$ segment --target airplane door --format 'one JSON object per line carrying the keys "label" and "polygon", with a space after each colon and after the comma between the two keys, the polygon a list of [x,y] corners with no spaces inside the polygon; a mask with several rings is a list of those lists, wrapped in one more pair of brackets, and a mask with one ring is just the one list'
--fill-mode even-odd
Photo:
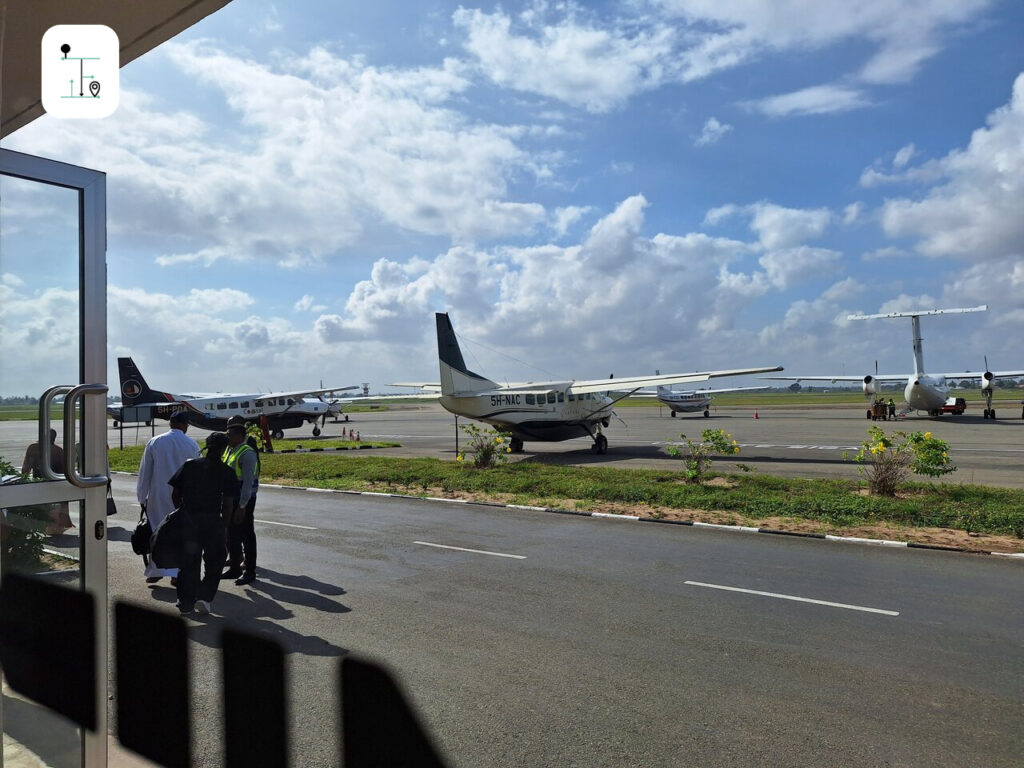
{"label": "airplane door", "polygon": [[20,697],[3,683],[0,711],[3,740],[2,765],[60,765],[105,766],[107,738],[106,427],[106,245],[105,174],[8,150],[0,150],[0,398],[0,511],[3,533],[0,548],[0,576],[16,570],[91,592],[96,604],[97,732],[85,732],[59,716]]}

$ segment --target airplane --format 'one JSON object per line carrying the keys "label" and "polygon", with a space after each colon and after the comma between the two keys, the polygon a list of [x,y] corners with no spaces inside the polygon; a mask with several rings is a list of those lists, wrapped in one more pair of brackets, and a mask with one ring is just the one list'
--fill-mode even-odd
{"label": "airplane", "polygon": [[120,413],[129,408],[151,408],[150,414],[166,420],[176,411],[185,410],[191,425],[208,430],[224,431],[231,416],[242,416],[248,422],[258,423],[261,416],[266,416],[268,429],[273,439],[283,439],[285,429],[299,428],[303,423],[313,423],[313,437],[322,433],[317,421],[324,422],[334,405],[322,399],[323,394],[360,388],[356,386],[336,387],[277,393],[253,394],[213,394],[205,395],[185,394],[177,395],[150,388],[131,357],[118,358],[122,400]]}
{"label": "airplane", "polygon": [[985,419],[996,419],[995,411],[992,406],[993,384],[999,378],[1024,376],[1024,371],[1005,371],[993,372],[988,369],[987,356],[985,360],[986,371],[926,374],[923,358],[920,317],[925,316],[968,313],[986,311],[988,305],[981,305],[976,307],[898,312],[868,315],[848,315],[848,320],[863,320],[911,317],[914,370],[913,374],[878,374],[876,365],[876,373],[862,376],[768,376],[758,377],[766,379],[800,381],[861,382],[865,396],[870,397],[877,394],[877,384],[888,382],[906,382],[904,392],[907,405],[903,412],[920,411],[937,418],[943,412],[949,398],[948,379],[978,379],[986,404],[983,414]]}
{"label": "airplane", "polygon": [[664,386],[659,386],[655,393],[637,392],[633,397],[655,397],[662,403],[669,407],[671,417],[675,417],[677,413],[694,413],[703,411],[704,417],[710,417],[710,406],[713,400],[712,395],[717,394],[743,391],[766,390],[771,387],[765,386],[725,388],[715,389],[703,389],[684,391],[673,390]]}
{"label": "airplane", "polygon": [[[512,453],[522,452],[525,441],[562,441],[588,435],[593,441],[592,450],[599,454],[607,453],[608,441],[601,429],[609,426],[614,404],[644,387],[699,382],[713,378],[784,370],[781,366],[578,381],[571,380],[502,385],[467,369],[448,313],[435,313],[440,375],[440,384],[414,385],[439,391],[441,405],[451,413],[484,422],[509,435]],[[606,395],[610,391],[615,391],[614,399]]]}

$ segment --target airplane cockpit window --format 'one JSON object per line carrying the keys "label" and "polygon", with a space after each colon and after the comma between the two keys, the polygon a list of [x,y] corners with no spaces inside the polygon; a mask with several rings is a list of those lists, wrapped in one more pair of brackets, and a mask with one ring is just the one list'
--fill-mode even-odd
{"label": "airplane cockpit window", "polygon": [[287,401],[287,405],[289,406],[294,405],[294,400],[290,398]]}
{"label": "airplane cockpit window", "polygon": [[570,402],[574,402],[576,398],[574,394],[570,392],[568,395],[568,401]]}
{"label": "airplane cockpit window", "polygon": [[557,392],[557,400],[560,404],[564,402],[564,394],[563,392],[559,392],[558,394]]}

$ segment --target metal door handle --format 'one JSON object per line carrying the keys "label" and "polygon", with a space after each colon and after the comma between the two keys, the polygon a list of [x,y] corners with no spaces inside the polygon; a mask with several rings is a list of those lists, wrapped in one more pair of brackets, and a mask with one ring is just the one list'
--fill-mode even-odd
{"label": "metal door handle", "polygon": [[[106,485],[109,478],[105,475],[82,476],[77,472],[77,450],[75,442],[75,407],[78,400],[86,395],[106,394],[108,390],[107,385],[95,384],[83,384],[70,389],[64,400],[64,435],[65,465],[64,474],[69,483],[81,488],[86,488]],[[83,445],[85,436],[83,428]]]}
{"label": "metal door handle", "polygon": [[[58,385],[49,388],[42,395],[39,402],[38,437],[38,446],[40,451],[39,470],[45,479],[52,481],[60,481],[65,478],[54,472],[51,466],[51,460],[50,417],[51,405],[54,398],[58,395],[68,393],[74,388],[70,385]],[[67,405],[65,401],[65,419],[67,414]]]}

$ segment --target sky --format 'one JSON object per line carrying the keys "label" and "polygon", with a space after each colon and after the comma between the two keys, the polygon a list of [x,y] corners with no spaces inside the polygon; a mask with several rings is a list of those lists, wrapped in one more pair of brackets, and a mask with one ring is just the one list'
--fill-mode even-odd
{"label": "sky", "polygon": [[[847,321],[848,314],[989,305],[987,312],[922,320],[926,370],[940,372],[1024,367],[1024,4],[1010,0],[652,0],[492,3],[237,0],[121,70],[121,105],[101,121],[40,118],[5,138],[2,146],[105,171],[108,197],[108,369],[117,382],[116,357],[132,355],[152,386],[171,391],[264,391],[368,383],[374,392],[394,381],[438,379],[433,312],[449,311],[469,367],[497,381],[561,380],[777,365],[796,375],[911,371],[910,320]],[[74,317],[74,285],[73,262],[75,223],[68,192],[25,187],[7,180],[1,205],[0,312],[3,396],[38,390],[71,342],[61,317]]]}

